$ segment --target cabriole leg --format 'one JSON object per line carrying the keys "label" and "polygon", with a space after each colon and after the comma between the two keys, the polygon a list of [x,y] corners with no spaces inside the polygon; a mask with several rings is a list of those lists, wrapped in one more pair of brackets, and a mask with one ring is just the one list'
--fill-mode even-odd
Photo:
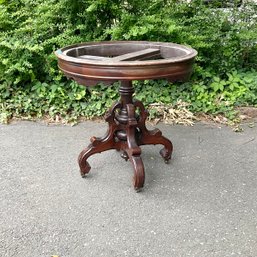
{"label": "cabriole leg", "polygon": [[136,135],[137,121],[135,117],[135,108],[133,104],[127,104],[128,119],[127,130],[127,149],[125,150],[133,166],[134,170],[134,179],[133,177],[134,187],[136,191],[138,191],[143,187],[145,179],[144,165],[140,156],[141,154],[141,150],[136,141]]}
{"label": "cabriole leg", "polygon": [[170,140],[163,136],[161,131],[158,129],[148,130],[145,125],[148,114],[148,112],[144,107],[144,106],[141,101],[136,100],[135,99],[134,104],[140,111],[140,115],[138,123],[138,127],[140,130],[140,135],[138,139],[138,144],[141,145],[154,144],[152,145],[161,144],[165,147],[159,151],[166,163],[171,159],[171,157],[173,149],[173,145]]}
{"label": "cabriole leg", "polygon": [[114,149],[118,148],[117,143],[115,140],[115,133],[117,129],[118,125],[116,123],[114,119],[115,111],[118,108],[120,108],[120,104],[119,102],[114,104],[107,114],[105,119],[108,123],[108,130],[105,136],[100,138],[94,137],[91,138],[91,144],[81,152],[78,158],[79,168],[80,166],[80,172],[82,177],[85,177],[88,172],[89,172],[91,168],[87,160],[90,156],[96,153],[100,153],[107,150]]}

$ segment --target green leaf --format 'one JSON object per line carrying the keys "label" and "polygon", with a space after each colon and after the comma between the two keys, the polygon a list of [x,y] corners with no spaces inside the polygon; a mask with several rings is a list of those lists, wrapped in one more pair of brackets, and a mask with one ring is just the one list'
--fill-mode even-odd
{"label": "green leaf", "polygon": [[97,4],[95,3],[91,4],[86,10],[88,12],[92,12],[96,10],[97,8]]}

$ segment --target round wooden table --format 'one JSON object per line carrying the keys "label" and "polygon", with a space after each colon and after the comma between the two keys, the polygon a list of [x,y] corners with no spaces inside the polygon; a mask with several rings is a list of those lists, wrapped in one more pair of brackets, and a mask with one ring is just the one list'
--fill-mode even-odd
{"label": "round wooden table", "polygon": [[114,104],[107,113],[105,119],[108,124],[108,130],[105,136],[100,138],[96,137],[91,137],[91,144],[80,153],[78,160],[82,177],[85,177],[91,168],[87,160],[91,155],[112,149],[121,150],[121,156],[126,160],[130,160],[134,169],[134,188],[138,191],[143,187],[145,178],[144,166],[141,157],[141,145],[151,144],[155,145],[160,144],[164,146],[160,153],[166,163],[169,161],[173,150],[173,146],[170,140],[164,137],[159,129],[148,130],[145,124],[148,114],[142,102],[132,98],[134,91],[132,83],[133,80],[159,79],[164,78],[170,81],[185,81],[190,77],[194,60],[197,53],[194,49],[177,44],[169,43],[138,41],[109,41],[107,42],[91,42],[68,46],[58,50],[55,53],[58,58],[58,65],[65,75],[83,85],[88,86],[93,86],[100,82],[104,82],[107,86],[113,82],[120,81],[121,85],[119,89],[120,96],[120,100]]}

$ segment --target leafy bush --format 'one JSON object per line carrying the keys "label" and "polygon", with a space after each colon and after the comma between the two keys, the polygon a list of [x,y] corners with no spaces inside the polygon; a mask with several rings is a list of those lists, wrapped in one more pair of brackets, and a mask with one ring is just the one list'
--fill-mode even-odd
{"label": "leafy bush", "polygon": [[87,90],[66,79],[57,68],[57,61],[53,53],[58,48],[70,44],[88,41],[111,40],[145,40],[174,42],[189,45],[198,50],[198,55],[195,67],[195,72],[190,82],[181,85],[160,81],[136,82],[137,97],[142,99],[147,104],[158,102],[169,103],[181,99],[191,103],[191,108],[194,112],[225,113],[236,105],[245,104],[256,105],[256,92],[257,46],[256,42],[257,28],[257,5],[253,3],[248,3],[239,8],[235,6],[229,9],[217,8],[213,6],[204,5],[202,1],[196,0],[189,3],[185,1],[142,0],[80,0],[76,1],[60,0],[15,0],[11,1],[0,0],[0,121],[6,121],[13,116],[26,117],[50,115],[52,117],[59,115],[68,120],[74,120],[80,116],[92,117],[102,115],[113,99],[118,99],[115,87],[100,87]]}

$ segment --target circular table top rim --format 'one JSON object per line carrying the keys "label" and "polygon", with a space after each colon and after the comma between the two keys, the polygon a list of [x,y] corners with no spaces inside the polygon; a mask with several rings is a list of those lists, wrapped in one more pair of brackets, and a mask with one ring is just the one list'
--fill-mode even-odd
{"label": "circular table top rim", "polygon": [[[95,42],[85,42],[83,43],[70,45],[59,49],[55,51],[55,55],[60,59],[66,61],[75,63],[83,65],[90,65],[112,67],[132,66],[136,66],[138,67],[143,66],[147,66],[164,65],[187,61],[193,59],[197,55],[197,51],[193,48],[178,44],[174,43],[165,42],[143,41],[99,41]],[[90,47],[95,46],[111,45],[114,44],[141,44],[148,45],[149,43],[150,48],[159,47],[163,46],[164,47],[176,48],[180,50],[187,52],[185,55],[171,58],[155,60],[133,61],[122,61],[118,62],[109,60],[108,61],[96,60],[91,60],[79,58],[74,57],[66,55],[67,51],[76,48]]]}

